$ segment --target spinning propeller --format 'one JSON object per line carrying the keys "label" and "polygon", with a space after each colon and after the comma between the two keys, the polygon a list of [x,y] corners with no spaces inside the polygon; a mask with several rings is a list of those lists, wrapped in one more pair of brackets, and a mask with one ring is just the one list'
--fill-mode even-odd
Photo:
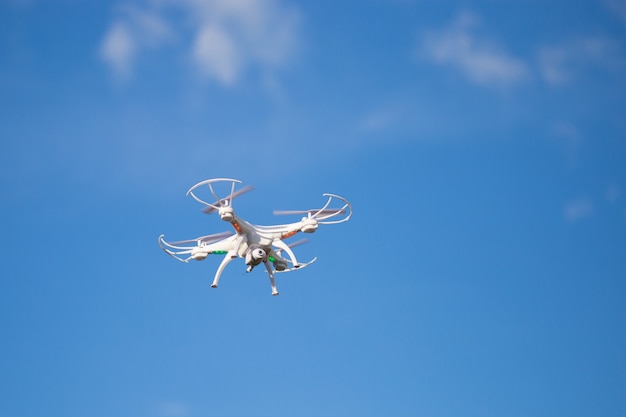
{"label": "spinning propeller", "polygon": [[[276,215],[283,215],[306,214],[309,219],[316,220],[316,223],[323,224],[335,224],[342,223],[349,220],[352,214],[352,209],[350,203],[340,196],[333,194],[326,193],[322,195],[329,198],[324,206],[320,209],[300,210],[276,210],[272,213]],[[328,208],[333,199],[338,199],[345,204],[339,208]],[[346,216],[338,220],[328,220],[330,219],[346,213],[348,214]]]}
{"label": "spinning propeller", "polygon": [[167,246],[173,247],[195,243],[199,246],[206,245],[216,242],[233,235],[233,232],[227,231],[229,232],[223,232],[204,236],[193,239],[179,241],[173,242],[168,242]]}

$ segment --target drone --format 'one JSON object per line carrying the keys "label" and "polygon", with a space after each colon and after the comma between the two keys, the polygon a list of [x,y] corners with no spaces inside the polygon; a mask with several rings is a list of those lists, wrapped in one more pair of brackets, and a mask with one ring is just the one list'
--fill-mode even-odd
{"label": "drone", "polygon": [[[167,254],[180,261],[186,263],[192,260],[203,261],[210,255],[224,255],[218,267],[211,288],[217,288],[223,271],[230,262],[237,258],[243,258],[249,272],[262,263],[265,267],[269,276],[273,296],[279,295],[275,281],[275,273],[291,272],[310,265],[318,259],[316,257],[305,263],[299,263],[292,248],[306,242],[306,238],[287,245],[285,240],[301,232],[308,234],[315,232],[320,224],[337,224],[347,222],[353,214],[351,204],[344,198],[334,194],[325,193],[326,203],[320,209],[274,211],[274,215],[307,215],[294,223],[266,226],[254,225],[237,216],[234,211],[232,204],[233,199],[253,189],[250,185],[235,191],[236,186],[243,181],[227,178],[216,178],[200,182],[191,187],[186,194],[205,206],[202,211],[208,214],[217,212],[221,219],[231,225],[235,230],[198,237],[194,239],[168,243],[164,239],[164,235],[159,236],[158,243]],[[230,185],[230,192],[227,197],[219,198],[215,190],[217,188],[226,188],[225,184]],[[211,203],[199,198],[207,194],[215,200]],[[340,207],[330,208],[332,204]]]}

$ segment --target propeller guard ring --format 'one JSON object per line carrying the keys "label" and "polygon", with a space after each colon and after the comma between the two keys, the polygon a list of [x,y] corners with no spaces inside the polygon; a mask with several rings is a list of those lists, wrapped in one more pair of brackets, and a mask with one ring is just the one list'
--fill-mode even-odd
{"label": "propeller guard ring", "polygon": [[[278,210],[274,211],[274,215],[301,214],[307,214],[308,219],[315,220],[319,224],[339,224],[348,221],[352,215],[352,206],[346,199],[338,195],[329,193],[324,193],[323,196],[329,198],[321,209],[299,210]],[[334,209],[329,209],[329,207],[334,198],[344,203],[342,207]],[[330,220],[344,213],[345,217],[335,220]]]}
{"label": "propeller guard ring", "polygon": [[[198,202],[206,206],[206,207],[203,211],[208,214],[226,207],[232,207],[232,200],[238,196],[253,189],[253,187],[249,186],[244,187],[235,192],[235,188],[236,184],[242,184],[242,181],[236,179],[226,178],[216,178],[199,182],[193,186],[187,191],[186,195],[191,197]],[[230,183],[230,192],[228,196],[220,198],[216,192],[213,185],[217,183]],[[204,185],[208,186],[210,193],[215,200],[213,203],[209,203],[198,196],[197,191]]]}

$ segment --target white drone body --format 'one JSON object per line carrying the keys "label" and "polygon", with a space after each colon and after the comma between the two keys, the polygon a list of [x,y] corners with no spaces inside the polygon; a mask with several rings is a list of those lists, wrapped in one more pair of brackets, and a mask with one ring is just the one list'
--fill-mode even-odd
{"label": "white drone body", "polygon": [[[184,262],[191,260],[203,260],[212,254],[225,254],[218,268],[211,286],[217,288],[221,274],[227,265],[236,258],[244,258],[248,273],[256,266],[263,263],[268,273],[273,295],[278,295],[274,276],[275,272],[288,272],[305,267],[314,262],[317,258],[305,263],[299,263],[291,248],[306,241],[299,241],[288,245],[284,240],[300,232],[307,233],[314,233],[320,224],[336,224],[348,221],[352,214],[352,208],[349,202],[340,196],[332,194],[322,194],[329,199],[322,208],[302,211],[275,211],[274,214],[307,214],[299,221],[294,223],[270,226],[262,226],[250,224],[236,215],[232,206],[232,200],[239,195],[251,190],[253,187],[245,187],[235,192],[235,184],[242,184],[238,179],[218,178],[203,181],[191,187],[187,193],[206,207],[203,211],[208,214],[217,211],[221,219],[231,224],[236,233],[226,232],[204,236],[189,240],[169,243],[164,240],[163,235],[159,236],[158,243],[166,253],[178,260]],[[215,192],[213,185],[217,183],[231,183],[230,193],[227,198],[219,198]],[[203,186],[207,186],[215,202],[209,203],[199,198],[196,194]],[[333,200],[339,200],[342,205],[338,208],[329,208]],[[282,257],[284,251],[287,257]]]}

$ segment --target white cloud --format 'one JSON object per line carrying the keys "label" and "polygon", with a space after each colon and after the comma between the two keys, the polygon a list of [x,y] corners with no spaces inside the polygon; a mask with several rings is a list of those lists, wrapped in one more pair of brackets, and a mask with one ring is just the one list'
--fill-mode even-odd
{"label": "white cloud", "polygon": [[158,409],[158,415],[165,417],[185,417],[190,414],[188,408],[186,405],[176,402],[167,402],[159,404]]}
{"label": "white cloud", "polygon": [[100,55],[105,62],[110,65],[113,70],[117,75],[125,78],[129,76],[131,72],[133,60],[136,50],[135,42],[127,25],[123,22],[115,22],[109,29],[102,43],[100,50]]}
{"label": "white cloud", "polygon": [[527,78],[528,70],[524,62],[508,53],[492,39],[478,36],[473,32],[479,23],[475,15],[466,12],[458,15],[451,25],[441,30],[429,32],[422,36],[418,49],[418,54],[427,58],[436,64],[452,66],[464,73],[471,81],[483,85],[494,85],[498,86],[515,84]]}
{"label": "white cloud", "polygon": [[593,205],[590,199],[584,197],[569,202],[565,205],[564,214],[566,220],[572,222],[573,222],[589,217],[593,214]]}
{"label": "white cloud", "polygon": [[105,35],[100,48],[100,56],[112,69],[116,75],[125,78],[130,76],[139,51],[148,48],[157,48],[173,39],[174,35],[170,25],[160,16],[156,10],[144,10],[131,6],[119,7],[120,16],[112,23]]}
{"label": "white cloud", "polygon": [[617,184],[611,184],[611,185],[607,187],[606,193],[606,197],[609,202],[613,203],[617,202],[620,197],[622,192],[621,187]]}
{"label": "white cloud", "polygon": [[385,129],[392,125],[397,119],[397,111],[390,109],[385,109],[369,114],[358,123],[357,127],[360,132],[368,133],[373,132],[377,132]]}
{"label": "white cloud", "polygon": [[223,84],[232,84],[238,79],[242,64],[242,58],[236,44],[230,36],[223,29],[218,26],[206,26],[200,31],[196,37],[193,49],[193,57],[196,62],[204,73],[215,78]]}
{"label": "white cloud", "polygon": [[585,37],[561,44],[542,48],[539,53],[539,69],[544,80],[553,85],[563,85],[572,81],[586,68],[591,66],[609,69],[620,69],[625,67],[618,43],[609,38],[599,37]]}
{"label": "white cloud", "polygon": [[626,23],[626,0],[606,0],[605,3],[608,8],[614,13],[625,23]]}
{"label": "white cloud", "polygon": [[570,163],[575,164],[577,161],[584,143],[584,136],[582,131],[572,123],[560,121],[553,124],[551,128],[551,134],[558,142],[563,149]]}
{"label": "white cloud", "polygon": [[101,45],[101,55],[116,73],[129,76],[142,50],[159,48],[173,39],[189,39],[179,43],[192,64],[205,76],[225,85],[236,84],[249,67],[253,66],[264,71],[272,71],[286,64],[296,48],[299,19],[295,11],[282,5],[278,0],[161,0],[146,3],[143,7],[125,7],[120,9],[122,15],[112,23]]}

